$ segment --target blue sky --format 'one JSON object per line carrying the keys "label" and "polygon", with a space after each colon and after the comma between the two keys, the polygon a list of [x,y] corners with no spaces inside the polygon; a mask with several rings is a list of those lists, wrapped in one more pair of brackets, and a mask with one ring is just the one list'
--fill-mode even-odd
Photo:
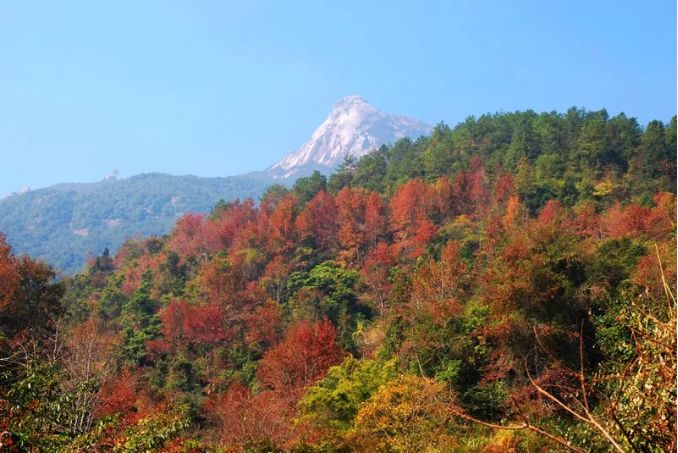
{"label": "blue sky", "polygon": [[264,168],[304,143],[338,98],[357,93],[384,111],[412,116],[431,123],[442,121],[454,125],[469,115],[526,109],[562,111],[574,105],[590,109],[607,108],[612,115],[623,111],[643,123],[656,118],[667,122],[676,112],[676,1],[370,1],[132,1],[98,2],[87,1],[31,2],[0,0],[0,196],[25,186],[37,188],[60,182],[100,180],[114,168],[123,176],[152,171],[220,177]]}

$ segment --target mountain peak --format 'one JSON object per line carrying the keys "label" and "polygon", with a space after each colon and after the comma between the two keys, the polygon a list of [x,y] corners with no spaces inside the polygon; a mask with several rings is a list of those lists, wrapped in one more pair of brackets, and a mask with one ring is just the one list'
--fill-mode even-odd
{"label": "mountain peak", "polygon": [[350,109],[356,107],[371,106],[365,99],[357,95],[349,95],[342,98],[333,105],[333,111]]}
{"label": "mountain peak", "polygon": [[389,144],[405,137],[415,138],[430,133],[431,127],[417,120],[402,116],[384,113],[368,103],[364,98],[356,95],[349,95],[336,102],[327,118],[314,132],[309,141],[296,151],[288,155],[279,162],[268,169],[266,173],[277,178],[288,178],[301,176],[315,169],[331,172],[348,154],[359,158],[385,144]]}

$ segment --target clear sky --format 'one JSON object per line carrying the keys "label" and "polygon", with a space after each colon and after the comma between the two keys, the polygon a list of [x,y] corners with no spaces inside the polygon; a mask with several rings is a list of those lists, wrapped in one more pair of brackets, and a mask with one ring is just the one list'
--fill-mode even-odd
{"label": "clear sky", "polygon": [[675,0],[465,1],[278,1],[139,0],[111,1],[0,1],[0,196],[25,186],[37,188],[60,182],[99,180],[115,168],[123,177],[150,171],[207,176],[225,176],[265,168],[304,143],[338,98],[356,93],[386,112],[409,115],[433,124],[442,121],[453,125],[470,115],[527,109],[562,111],[573,105],[590,109],[607,108],[612,115],[622,111],[644,123],[654,118],[667,121],[676,113],[676,4]]}

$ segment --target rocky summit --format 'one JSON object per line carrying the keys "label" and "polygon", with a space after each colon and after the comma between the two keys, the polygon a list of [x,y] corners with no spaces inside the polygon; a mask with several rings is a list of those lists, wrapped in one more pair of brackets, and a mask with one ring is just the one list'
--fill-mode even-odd
{"label": "rocky summit", "polygon": [[385,113],[370,104],[360,96],[351,95],[343,98],[336,103],[325,120],[313,133],[310,139],[302,146],[268,169],[267,173],[276,178],[288,178],[302,176],[316,169],[323,171],[332,171],[347,156],[361,157],[382,145],[393,143],[404,137],[417,138],[422,135],[428,135],[432,127],[413,118]]}

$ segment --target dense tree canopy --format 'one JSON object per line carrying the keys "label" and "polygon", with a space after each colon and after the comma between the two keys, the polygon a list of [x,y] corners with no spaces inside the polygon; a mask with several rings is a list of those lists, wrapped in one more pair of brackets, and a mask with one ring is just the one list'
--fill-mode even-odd
{"label": "dense tree canopy", "polygon": [[180,218],[168,236],[128,241],[113,258],[106,250],[84,273],[58,282],[48,265],[15,255],[0,236],[0,441],[10,449],[128,451],[481,451],[675,451],[676,317],[676,118],[666,125],[655,120],[642,129],[632,117],[572,109],[563,114],[520,112],[470,118],[453,128],[440,123],[429,137],[387,145],[357,161],[349,159],[328,179],[318,173],[299,180],[291,189],[273,185],[257,204],[253,200],[220,202],[209,216],[190,214]]}

